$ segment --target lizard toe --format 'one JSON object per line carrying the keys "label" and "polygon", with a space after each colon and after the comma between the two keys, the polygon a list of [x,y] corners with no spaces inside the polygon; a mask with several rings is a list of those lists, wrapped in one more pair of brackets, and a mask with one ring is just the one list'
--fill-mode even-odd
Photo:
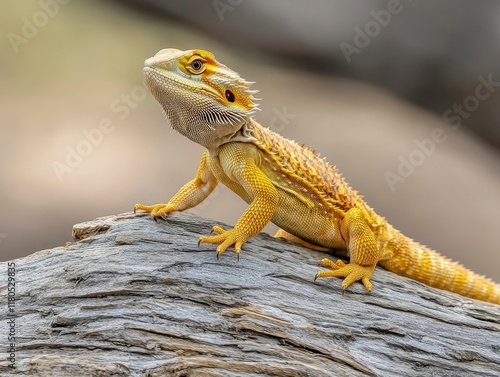
{"label": "lizard toe", "polygon": [[320,271],[316,274],[315,281],[317,278],[334,277],[343,277],[345,278],[342,283],[342,289],[345,290],[353,283],[360,280],[367,290],[370,291],[372,290],[372,284],[370,281],[375,266],[362,266],[354,263],[346,264],[343,261],[335,263],[331,262],[326,264],[329,266],[334,265],[333,270],[324,270]]}
{"label": "lizard toe", "polygon": [[151,216],[156,222],[159,217],[166,221],[166,219],[167,215],[172,212],[176,209],[171,205],[167,203],[167,204],[160,203],[160,204],[151,205],[149,206],[140,204],[136,204],[134,207],[134,214],[138,210],[146,212],[149,212]]}
{"label": "lizard toe", "polygon": [[218,226],[214,226],[212,230],[214,232],[218,235],[208,236],[204,236],[200,237],[198,244],[203,243],[219,244],[216,250],[217,252],[217,258],[231,246],[234,246],[235,251],[239,260],[239,254],[240,254],[242,245],[247,241],[249,237],[242,232],[236,229],[224,230]]}

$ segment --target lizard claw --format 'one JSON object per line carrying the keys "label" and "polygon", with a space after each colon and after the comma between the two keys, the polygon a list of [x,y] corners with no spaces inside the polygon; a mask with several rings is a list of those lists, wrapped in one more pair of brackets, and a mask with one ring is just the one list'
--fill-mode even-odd
{"label": "lizard claw", "polygon": [[[218,262],[220,259],[220,255],[224,252],[218,252],[217,250],[216,254],[216,258]],[[238,263],[240,260],[240,254],[241,254],[240,252],[236,252],[237,260]]]}

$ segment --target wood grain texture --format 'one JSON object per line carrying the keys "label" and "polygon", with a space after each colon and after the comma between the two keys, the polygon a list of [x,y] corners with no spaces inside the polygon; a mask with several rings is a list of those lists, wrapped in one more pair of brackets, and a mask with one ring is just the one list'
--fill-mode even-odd
{"label": "wood grain texture", "polygon": [[[214,245],[197,245],[198,236],[208,234],[215,222],[184,213],[171,215],[167,222],[155,222],[148,217],[126,213],[76,225],[73,230],[75,242],[62,247],[41,251],[16,261],[16,369],[9,368],[5,355],[0,362],[0,376],[20,375],[39,376],[291,376],[500,376],[500,306],[470,300],[451,293],[433,289],[377,268],[373,278],[374,291],[369,295],[360,284],[355,284],[342,296],[339,279],[326,279],[313,283],[318,261],[326,255],[262,234],[245,244],[239,263],[233,251],[226,251],[217,262]],[[0,263],[0,292],[2,299],[7,296],[7,263]],[[7,323],[7,300],[2,300],[0,311],[1,323]],[[2,340],[4,353],[7,346],[7,329]]]}

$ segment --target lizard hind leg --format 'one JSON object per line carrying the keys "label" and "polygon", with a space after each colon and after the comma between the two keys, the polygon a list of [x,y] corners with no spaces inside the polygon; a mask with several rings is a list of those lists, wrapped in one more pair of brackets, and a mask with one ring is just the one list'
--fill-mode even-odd
{"label": "lizard hind leg", "polygon": [[283,238],[291,242],[299,244],[313,250],[323,251],[327,252],[331,250],[328,248],[315,245],[303,240],[296,236],[280,228],[274,235],[275,238]]}
{"label": "lizard hind leg", "polygon": [[341,231],[347,243],[350,256],[350,263],[346,264],[341,260],[334,262],[327,258],[323,259],[320,263],[320,266],[328,267],[332,270],[322,270],[317,273],[315,279],[327,277],[344,277],[342,284],[343,290],[347,289],[353,282],[360,280],[368,291],[372,291],[372,285],[370,279],[374,271],[379,258],[379,248],[374,234],[368,223],[365,215],[361,209],[357,208],[351,208],[345,215],[341,222]]}

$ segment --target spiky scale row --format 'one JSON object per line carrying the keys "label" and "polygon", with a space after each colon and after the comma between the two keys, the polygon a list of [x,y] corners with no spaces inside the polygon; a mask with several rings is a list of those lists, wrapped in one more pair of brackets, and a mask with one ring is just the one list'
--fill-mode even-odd
{"label": "spiky scale row", "polygon": [[[392,249],[392,256],[385,260],[378,262],[382,267],[397,274],[411,278],[433,287],[450,291],[469,297],[484,301],[500,304],[500,286],[487,278],[471,271],[457,262],[451,260],[405,236],[390,226],[389,225],[388,230],[391,241],[387,248]],[[395,248],[393,244],[397,245]]]}
{"label": "spiky scale row", "polygon": [[368,212],[376,216],[375,212],[364,202],[358,192],[350,188],[336,168],[318,155],[310,148],[305,148],[294,141],[284,138],[271,130],[261,126],[256,122],[252,120],[252,129],[257,140],[254,143],[263,151],[273,157],[277,164],[281,166],[284,173],[302,180],[316,189],[319,194],[333,207],[346,213],[352,207],[354,203],[359,203]]}

